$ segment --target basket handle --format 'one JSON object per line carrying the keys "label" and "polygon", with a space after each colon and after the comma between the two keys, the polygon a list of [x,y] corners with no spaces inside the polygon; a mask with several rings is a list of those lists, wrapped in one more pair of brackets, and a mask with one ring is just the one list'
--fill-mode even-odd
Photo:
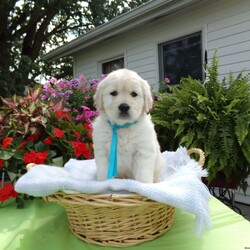
{"label": "basket handle", "polygon": [[204,165],[205,161],[205,155],[203,151],[204,150],[202,150],[198,148],[191,148],[187,150],[188,154],[190,155],[194,153],[198,154],[199,156],[199,158],[198,163],[202,166]]}

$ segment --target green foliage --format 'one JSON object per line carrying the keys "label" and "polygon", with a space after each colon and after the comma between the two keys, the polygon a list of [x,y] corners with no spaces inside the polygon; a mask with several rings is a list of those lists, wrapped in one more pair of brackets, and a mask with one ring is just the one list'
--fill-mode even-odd
{"label": "green foliage", "polygon": [[86,24],[89,30],[100,25],[120,15],[125,13],[134,8],[140,5],[149,1],[150,0],[135,0],[131,1],[127,0],[126,1],[122,0],[114,0],[110,1],[104,0],[94,0],[90,1],[85,1],[88,2],[88,7],[83,10],[84,11],[84,15],[87,21]]}
{"label": "green foliage", "polygon": [[223,173],[229,183],[233,177],[242,188],[246,187],[246,179],[250,172],[250,134],[249,130],[250,122],[250,87],[249,76],[244,76],[241,72],[235,79],[231,72],[226,80],[226,78],[220,81],[218,75],[218,60],[214,57],[211,65],[208,69],[209,74],[204,84],[191,78],[182,78],[180,86],[174,87],[170,87],[171,93],[158,94],[161,101],[156,102],[152,115],[159,137],[160,143],[163,149],[172,150],[182,145],[188,148],[197,147],[204,150],[206,157],[205,167],[208,169],[210,181],[216,177],[219,172]]}
{"label": "green foliage", "polygon": [[43,73],[43,75],[51,77],[52,76],[58,79],[65,79],[69,80],[72,79],[73,73],[73,66],[72,68],[73,63],[73,59],[70,55],[69,57],[60,58],[52,62],[39,62],[39,63],[41,66],[42,67],[38,69]]}
{"label": "green foliage", "polygon": [[[18,97],[14,96],[12,99],[2,98],[3,104],[0,108],[0,159],[4,161],[4,166],[8,172],[16,173],[19,177],[26,172],[26,163],[24,155],[31,152],[46,152],[47,154],[42,163],[52,165],[54,157],[62,156],[65,163],[71,158],[77,158],[82,159],[82,154],[75,151],[74,143],[80,143],[79,148],[84,142],[90,154],[92,151],[91,127],[87,122],[87,118],[82,117],[81,122],[76,121],[71,114],[73,110],[66,109],[63,97],[55,103],[54,101],[43,101],[41,97],[42,91],[41,87],[29,92],[25,97]],[[62,133],[61,136],[56,134],[56,130]],[[42,162],[34,162],[37,164]],[[82,116],[86,115],[83,112]],[[33,162],[36,160],[32,158]]]}
{"label": "green foliage", "polygon": [[26,85],[33,86],[36,82],[36,77],[42,74],[53,75],[59,78],[72,78],[72,58],[59,59],[53,64],[41,61],[41,55],[45,54],[49,48],[54,48],[67,42],[68,34],[78,36],[82,34],[143,3],[149,0],[138,0],[134,1],[124,0],[113,1],[103,0],[80,0],[76,1],[70,0],[55,0],[51,1],[43,0],[5,1],[0,2],[0,35],[1,39],[0,46],[0,96],[6,97],[10,97],[14,94],[23,95]]}

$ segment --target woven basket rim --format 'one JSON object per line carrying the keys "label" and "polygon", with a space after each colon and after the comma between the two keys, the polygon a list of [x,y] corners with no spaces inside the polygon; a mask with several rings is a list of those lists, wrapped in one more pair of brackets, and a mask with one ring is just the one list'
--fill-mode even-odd
{"label": "woven basket rim", "polygon": [[56,202],[61,200],[65,203],[75,203],[79,202],[79,204],[86,204],[96,206],[130,206],[147,205],[151,205],[158,204],[159,202],[148,198],[143,196],[136,193],[120,194],[115,193],[105,194],[87,194],[81,193],[73,194],[69,194],[62,191],[60,191],[48,196],[46,196],[42,198],[46,201],[52,201]]}

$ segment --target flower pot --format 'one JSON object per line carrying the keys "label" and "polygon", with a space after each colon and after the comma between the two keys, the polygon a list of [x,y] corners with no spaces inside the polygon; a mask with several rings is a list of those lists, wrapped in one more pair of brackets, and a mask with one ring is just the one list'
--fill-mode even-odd
{"label": "flower pot", "polygon": [[217,178],[215,178],[209,182],[207,179],[208,178],[202,178],[202,181],[206,186],[211,187],[225,188],[230,189],[236,189],[238,188],[238,184],[234,178],[232,178],[228,181],[226,181],[226,178],[224,174],[222,173],[218,173],[216,177]]}

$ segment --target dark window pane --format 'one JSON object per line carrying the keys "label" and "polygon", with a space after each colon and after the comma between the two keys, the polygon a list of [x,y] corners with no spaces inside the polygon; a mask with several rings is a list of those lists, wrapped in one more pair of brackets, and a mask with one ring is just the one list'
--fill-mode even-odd
{"label": "dark window pane", "polygon": [[107,74],[115,70],[122,68],[124,68],[124,58],[118,58],[120,59],[116,59],[102,64],[102,72],[103,74]]}
{"label": "dark window pane", "polygon": [[170,84],[179,84],[181,77],[186,77],[191,76],[192,78],[202,80],[202,65],[201,42],[201,33],[197,33],[190,36],[184,37],[167,43],[160,45],[160,54],[161,52],[160,58],[162,58],[161,67],[161,75],[162,81],[167,76],[170,80]]}

